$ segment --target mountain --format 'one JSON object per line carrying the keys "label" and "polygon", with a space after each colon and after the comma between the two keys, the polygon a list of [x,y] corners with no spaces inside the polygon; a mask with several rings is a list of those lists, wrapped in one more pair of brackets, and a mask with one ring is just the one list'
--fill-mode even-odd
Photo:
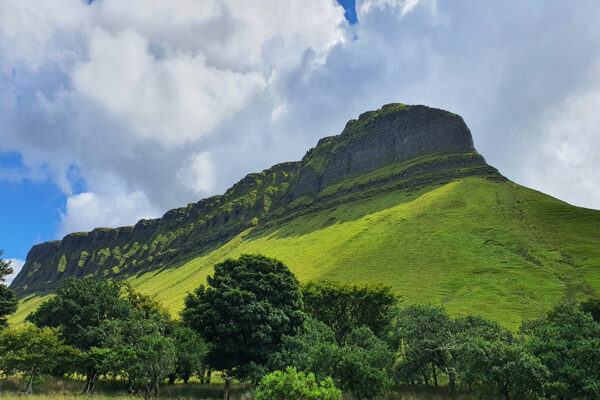
{"label": "mountain", "polygon": [[14,321],[19,321],[68,277],[102,276],[128,279],[141,290],[155,294],[174,312],[181,310],[184,294],[202,283],[215,262],[247,252],[257,252],[282,259],[303,282],[310,279],[333,279],[354,282],[383,282],[391,285],[408,302],[443,304],[454,314],[476,313],[514,327],[524,318],[535,317],[560,300],[594,295],[600,286],[600,211],[575,207],[507,180],[475,150],[470,132],[460,115],[420,105],[390,104],[348,122],[340,135],[324,138],[299,161],[283,163],[245,177],[224,193],[168,212],[160,219],[141,220],[134,226],[69,234],[61,240],[35,245],[28,254],[26,264],[11,285],[23,301]]}

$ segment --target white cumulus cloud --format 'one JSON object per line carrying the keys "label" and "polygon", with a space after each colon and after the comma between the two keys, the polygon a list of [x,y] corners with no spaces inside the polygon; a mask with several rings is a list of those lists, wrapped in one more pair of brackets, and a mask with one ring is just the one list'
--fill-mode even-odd
{"label": "white cumulus cloud", "polygon": [[[357,0],[358,24],[351,26],[344,20],[343,9],[333,0],[246,1],[238,0],[104,0],[91,3],[73,0],[4,0],[0,4],[0,151],[20,152],[25,167],[0,170],[0,180],[52,179],[68,196],[58,234],[104,226],[132,224],[142,217],[158,217],[167,210],[225,190],[248,172],[259,171],[278,162],[299,159],[321,137],[339,133],[348,119],[390,102],[419,103],[447,109],[462,115],[472,130],[477,148],[488,161],[511,179],[581,205],[600,208],[597,146],[597,67],[600,63],[600,10],[594,0],[581,0],[576,7],[562,1],[536,7],[522,1],[440,2],[433,0]],[[77,194],[69,174],[75,167],[85,184],[85,193]]]}
{"label": "white cumulus cloud", "polygon": [[13,273],[8,275],[4,277],[5,282],[4,283],[9,286],[20,271],[25,263],[25,261],[20,259],[12,258],[11,258],[6,260],[6,261],[10,262],[10,266],[13,270]]}

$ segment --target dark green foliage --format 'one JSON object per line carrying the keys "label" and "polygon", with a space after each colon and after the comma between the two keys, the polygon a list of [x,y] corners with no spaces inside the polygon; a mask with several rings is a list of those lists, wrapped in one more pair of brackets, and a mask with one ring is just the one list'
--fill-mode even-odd
{"label": "dark green foliage", "polygon": [[258,255],[243,255],[237,260],[229,259],[214,266],[214,276],[207,278],[207,286],[202,285],[185,298],[185,310],[181,313],[185,322],[196,330],[212,345],[208,356],[209,364],[217,369],[227,371],[231,376],[248,377],[254,365],[264,365],[268,360],[269,354],[281,350],[282,335],[294,335],[302,324],[304,317],[298,281],[285,265],[277,260]]}
{"label": "dark green foliage", "polygon": [[316,382],[314,375],[310,373],[306,375],[302,372],[297,372],[296,368],[290,367],[284,371],[276,371],[263,377],[255,392],[255,400],[341,400],[342,396],[341,391],[335,387],[331,378],[327,378],[319,383]]}
{"label": "dark green foliage", "polygon": [[471,388],[476,384],[484,381],[484,357],[479,345],[484,341],[492,342],[499,341],[510,343],[514,341],[513,335],[498,324],[484,319],[478,316],[469,316],[456,319],[452,321],[452,339],[450,345],[446,347],[449,351],[449,356],[446,372],[449,377],[450,392],[454,391],[454,381],[457,377],[462,383],[466,384]]}
{"label": "dark green foliage", "polygon": [[146,399],[151,396],[158,398],[160,381],[175,371],[176,359],[176,350],[172,339],[165,336],[164,327],[159,318],[149,318],[137,309],[126,319],[112,321],[107,328],[108,335],[105,345],[109,350],[105,362],[112,370],[127,379],[132,391],[144,390]]}
{"label": "dark green foliage", "polygon": [[356,327],[367,326],[377,337],[383,337],[392,319],[392,311],[399,301],[398,297],[394,295],[390,286],[379,284],[366,284],[362,285],[325,281],[310,282],[302,287],[303,299],[306,313],[329,326],[334,331],[338,344],[343,345],[348,334]]}
{"label": "dark green foliage", "polygon": [[594,398],[600,397],[600,324],[594,321],[592,315],[580,311],[575,304],[560,304],[548,313],[546,317],[539,320],[523,324],[522,331],[530,337],[527,344],[528,351],[540,360],[548,369],[551,373],[551,383],[547,389],[547,394],[552,394],[560,398],[573,398],[577,397]]}
{"label": "dark green foliage", "polygon": [[357,399],[371,399],[377,396],[385,396],[390,392],[393,382],[391,375],[394,367],[395,355],[385,342],[375,336],[367,326],[353,330],[348,336],[346,345],[340,349],[340,358],[335,375],[341,383],[341,388],[352,393],[353,397]]}
{"label": "dark green foliage", "polygon": [[68,356],[76,357],[76,349],[65,345],[59,337],[57,329],[47,328],[39,328],[30,324],[20,328],[4,330],[0,335],[0,369],[6,374],[17,372],[23,374],[27,387],[27,393],[32,393],[34,383],[42,374],[49,373],[63,360]]}
{"label": "dark green foliage", "polygon": [[413,305],[400,310],[397,316],[396,325],[396,330],[393,335],[394,342],[400,346],[400,352],[403,360],[399,366],[399,374],[402,380],[408,383],[423,380],[425,384],[429,384],[431,377],[436,387],[438,383],[438,373],[445,370],[449,367],[451,356],[450,350],[454,347],[454,341],[452,335],[452,323],[444,308],[424,305]]}
{"label": "dark green foliage", "polygon": [[318,381],[334,375],[339,361],[340,353],[339,347],[336,342],[334,333],[328,326],[321,322],[312,318],[308,317],[305,322],[302,330],[299,334],[292,336],[282,336],[282,351],[272,354],[268,364],[268,369],[273,370],[282,370],[289,366],[294,366],[302,371],[314,373]]}
{"label": "dark green foliage", "polygon": [[0,250],[0,280],[1,282],[5,282],[5,277],[13,273],[13,269],[10,265],[10,261],[6,261],[1,258],[3,254],[3,250]]}
{"label": "dark green foliage", "polygon": [[18,308],[18,301],[15,292],[7,287],[3,284],[0,284],[0,329],[8,325],[7,319],[9,315],[13,314]]}
{"label": "dark green foliage", "polygon": [[[56,295],[44,303],[26,319],[39,327],[49,327],[60,328],[60,337],[68,344],[80,350],[82,359],[78,364],[86,369],[79,371],[87,376],[87,381],[84,391],[88,393],[93,391],[95,381],[99,372],[96,354],[89,351],[95,347],[102,347],[106,338],[106,333],[103,327],[105,323],[125,318],[129,314],[131,307],[121,296],[122,284],[116,281],[98,280],[79,280],[70,278],[65,286],[57,291]],[[85,360],[86,355],[93,358],[89,360]]]}
{"label": "dark green foliage", "polygon": [[101,327],[104,332],[103,348],[108,350],[102,370],[109,371],[126,378],[132,391],[143,390],[146,398],[151,396],[158,398],[160,381],[175,372],[177,357],[173,338],[168,336],[174,324],[160,302],[153,297],[139,292],[126,283],[124,300],[129,307],[129,311],[125,317],[104,322]]}
{"label": "dark green foliage", "polygon": [[17,310],[18,302],[14,291],[10,289],[4,284],[6,275],[14,273],[9,261],[4,261],[1,257],[4,252],[0,251],[0,283],[0,307],[0,328],[7,326],[7,317],[12,314]]}
{"label": "dark green foliage", "polygon": [[194,330],[180,323],[172,323],[170,330],[170,336],[175,346],[176,363],[174,372],[169,378],[173,380],[176,378],[182,379],[186,384],[193,374],[197,374],[202,379],[205,372],[205,359],[208,352],[208,347],[200,335]]}
{"label": "dark green foliage", "polygon": [[286,366],[293,366],[304,372],[314,374],[317,379],[324,379],[331,376],[344,391],[351,392],[356,399],[369,398],[379,395],[384,395],[389,392],[393,383],[391,375],[396,357],[394,353],[385,342],[375,336],[369,328],[365,326],[352,330],[347,338],[346,345],[341,347],[337,344],[333,331],[322,322],[309,318],[300,334],[283,338],[283,347],[280,352],[272,355],[271,361],[267,367],[271,369],[282,369]]}
{"label": "dark green foliage", "polygon": [[459,359],[457,363],[460,378],[466,381],[470,385],[474,382],[481,382],[485,388],[496,388],[507,400],[511,398],[535,397],[543,395],[550,374],[547,368],[541,363],[539,359],[529,353],[522,342],[515,340],[486,340],[481,337],[473,337],[466,346],[461,348]]}
{"label": "dark green foliage", "polygon": [[105,338],[100,325],[106,321],[123,318],[128,315],[130,308],[126,301],[121,298],[121,292],[122,284],[116,281],[86,279],[82,280],[70,278],[66,285],[57,291],[55,296],[45,302],[33,313],[28,316],[27,320],[40,327],[60,327],[62,337],[66,343],[84,351],[94,347],[99,347]]}
{"label": "dark green foliage", "polygon": [[591,298],[584,302],[580,303],[580,310],[591,315],[595,322],[600,323],[600,298],[596,297],[597,298]]}

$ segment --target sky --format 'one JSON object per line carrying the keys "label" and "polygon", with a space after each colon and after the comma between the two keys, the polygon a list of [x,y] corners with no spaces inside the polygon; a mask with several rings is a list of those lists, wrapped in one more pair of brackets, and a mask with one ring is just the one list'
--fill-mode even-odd
{"label": "sky", "polygon": [[263,0],[251,2],[240,0],[1,0],[0,9],[0,248],[18,270],[33,244],[58,239],[71,232],[134,224],[138,219],[159,217],[166,211],[224,191],[248,173],[259,171],[281,161],[299,160],[322,137],[340,133],[347,120],[388,103],[424,104],[461,114],[471,130],[477,150],[507,178],[579,206],[600,209],[600,11],[597,1],[444,0]]}

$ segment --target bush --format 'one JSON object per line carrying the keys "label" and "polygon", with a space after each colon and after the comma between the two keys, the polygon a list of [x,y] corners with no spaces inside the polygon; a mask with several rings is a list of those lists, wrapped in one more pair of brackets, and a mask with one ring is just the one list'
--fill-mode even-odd
{"label": "bush", "polygon": [[288,367],[285,372],[277,371],[263,377],[255,393],[255,400],[341,400],[342,396],[341,391],[334,386],[333,380],[329,378],[317,383],[312,373],[306,375],[302,372],[297,372],[296,368]]}

